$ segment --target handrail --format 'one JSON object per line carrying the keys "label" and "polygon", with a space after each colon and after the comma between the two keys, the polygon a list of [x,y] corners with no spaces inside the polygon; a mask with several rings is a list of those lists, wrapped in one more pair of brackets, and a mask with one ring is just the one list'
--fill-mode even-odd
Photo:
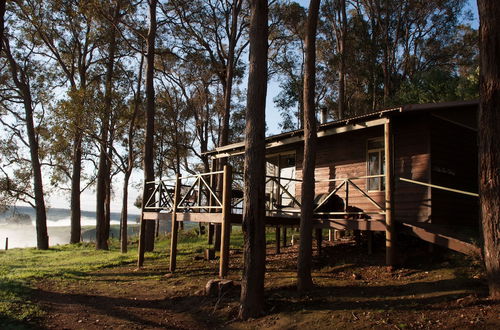
{"label": "handrail", "polygon": [[479,194],[451,188],[446,187],[432,184],[410,179],[402,178],[400,176],[399,180],[406,182],[415,184],[443,190],[457,193],[471,196],[475,197],[479,197]]}
{"label": "handrail", "polygon": [[[175,181],[177,179],[173,178],[166,178],[168,179],[163,179],[152,181],[146,181],[145,184],[151,184],[155,183],[156,185],[156,183],[165,182]],[[174,186],[176,185],[172,185],[170,186]]]}
{"label": "handrail", "polygon": [[276,176],[266,175],[266,178],[268,178],[280,180],[285,180],[297,182],[302,182],[302,180],[301,179],[289,178]]}
{"label": "handrail", "polygon": [[283,191],[289,197],[291,198],[294,203],[300,207],[301,205],[301,203],[297,201],[297,199],[290,193],[286,187],[284,187],[279,181],[281,180],[277,180],[275,177],[267,176],[265,176],[270,178],[265,182],[267,183],[271,181],[275,182]]}
{"label": "handrail", "polygon": [[385,177],[385,174],[382,174],[378,175],[371,175],[355,177],[343,178],[337,178],[325,180],[317,180],[316,183],[323,182],[332,182],[348,180],[368,179],[373,178],[380,178]]}
{"label": "handrail", "polygon": [[189,175],[185,175],[187,176],[180,177],[181,180],[191,178],[198,178],[198,177],[211,175],[220,174],[224,173],[224,171],[214,171],[212,172],[200,173]]}
{"label": "handrail", "polygon": [[[318,205],[314,209],[315,214],[319,215],[330,214],[348,215],[353,214],[385,214],[384,208],[380,205],[357,185],[351,181],[356,180],[376,178],[384,178],[384,174],[379,175],[371,175],[346,178],[337,178],[325,180],[318,180],[315,182],[339,182],[332,190],[328,192],[327,197]],[[222,209],[222,204],[220,198],[215,191],[205,179],[205,177],[212,175],[224,174],[224,170],[211,172],[187,175],[178,179],[183,180],[195,178],[195,181],[188,180],[189,184],[181,186],[188,187],[188,190],[180,196],[176,208],[186,210],[204,210]],[[357,190],[373,204],[379,210],[374,212],[346,212],[345,208],[343,212],[316,212],[332,195],[337,193],[343,186],[348,197],[349,193],[348,185],[350,185]],[[166,182],[175,181],[172,179],[167,179],[163,180],[150,181],[145,184],[156,184],[149,199],[145,205],[146,209],[172,209],[172,196],[168,191],[170,187]],[[280,192],[279,196],[285,196],[291,200],[296,206],[300,207],[301,203],[297,199],[289,190],[290,186],[293,182],[302,182],[302,179],[289,178],[277,176],[266,175],[266,184],[270,182],[277,185]],[[407,179],[399,178],[403,181],[426,185],[462,193],[474,195],[475,194],[456,190],[449,188],[426,184]],[[204,195],[208,200],[213,199],[216,205],[201,205],[202,200],[201,195]],[[238,198],[231,202],[233,209],[244,200]],[[266,211],[274,211],[280,213],[285,212],[294,212],[290,210],[274,210],[271,205],[271,209]],[[242,174],[244,173],[232,172],[233,176]],[[345,205],[347,208],[348,200],[347,196]],[[287,180],[290,183],[282,183]],[[191,201],[194,197],[197,201]],[[152,201],[155,205],[149,205]],[[159,194],[158,198],[153,197]]]}

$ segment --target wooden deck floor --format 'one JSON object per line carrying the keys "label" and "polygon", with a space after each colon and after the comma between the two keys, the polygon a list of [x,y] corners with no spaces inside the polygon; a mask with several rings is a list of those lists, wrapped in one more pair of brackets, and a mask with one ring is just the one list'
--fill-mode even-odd
{"label": "wooden deck floor", "polygon": [[[480,255],[480,249],[475,245],[459,237],[452,232],[436,225],[421,223],[415,223],[397,222],[401,225],[403,230],[425,241],[468,255]],[[329,219],[313,219],[313,224],[314,228],[345,230],[385,231],[386,227],[384,220],[358,220],[338,219],[333,218]],[[199,213],[179,212],[177,215],[177,221],[221,223],[221,213]],[[282,216],[274,215],[265,217],[265,224],[270,227],[279,226],[298,227],[300,222],[300,218],[296,216]],[[171,221],[172,217],[172,213],[154,212],[145,212],[144,219],[149,220],[154,220]],[[242,219],[242,214],[231,214],[231,225],[241,225]]]}
{"label": "wooden deck floor", "polygon": [[[333,218],[329,219],[313,219],[313,226],[317,228],[347,230],[383,231],[385,231],[385,222],[382,220],[353,220]],[[205,222],[216,223],[221,223],[221,213],[185,213],[177,212],[177,221]],[[271,216],[265,216],[265,222],[266,226],[281,226],[298,227],[300,222],[300,218],[296,216],[282,216],[275,215]],[[144,217],[145,220],[158,220],[171,221],[172,217],[172,213],[145,212]],[[236,225],[241,225],[242,221],[242,214],[231,214],[231,224]]]}

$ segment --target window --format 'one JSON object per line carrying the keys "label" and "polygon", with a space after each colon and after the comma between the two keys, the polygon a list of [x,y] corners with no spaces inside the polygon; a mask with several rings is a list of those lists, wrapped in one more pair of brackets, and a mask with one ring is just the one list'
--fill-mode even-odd
{"label": "window", "polygon": [[[383,139],[380,138],[376,139],[372,139],[368,140],[367,145],[367,176],[376,175],[381,175],[385,174],[385,161],[384,144]],[[367,178],[367,185],[368,191],[381,191],[385,190],[385,181],[383,177],[378,177],[374,178]]]}

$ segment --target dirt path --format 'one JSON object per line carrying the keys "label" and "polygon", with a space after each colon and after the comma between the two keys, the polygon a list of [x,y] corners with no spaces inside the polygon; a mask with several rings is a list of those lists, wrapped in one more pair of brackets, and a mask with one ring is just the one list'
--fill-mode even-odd
{"label": "dirt path", "polygon": [[[315,259],[315,270],[314,277],[317,288],[307,296],[299,296],[293,288],[295,273],[296,247],[285,248],[280,255],[274,255],[271,248],[268,252],[268,267],[266,275],[266,314],[261,318],[244,322],[235,321],[238,309],[238,291],[231,292],[219,298],[204,297],[201,290],[209,279],[216,278],[218,265],[216,261],[206,262],[195,258],[179,263],[179,269],[174,276],[165,276],[167,268],[166,260],[156,264],[146,261],[146,268],[136,272],[133,266],[108,268],[92,274],[77,273],[72,275],[70,280],[50,279],[39,282],[34,298],[47,313],[40,321],[40,327],[58,329],[149,329],[260,328],[288,329],[317,328],[381,328],[394,329],[413,328],[500,329],[500,305],[484,298],[486,291],[485,282],[479,269],[454,259],[431,260],[427,257],[415,257],[412,265],[389,274],[383,265],[384,256],[382,252],[367,256],[361,248],[348,244],[326,247],[323,257]],[[231,279],[238,280],[241,273],[241,253],[235,252],[231,260]]]}

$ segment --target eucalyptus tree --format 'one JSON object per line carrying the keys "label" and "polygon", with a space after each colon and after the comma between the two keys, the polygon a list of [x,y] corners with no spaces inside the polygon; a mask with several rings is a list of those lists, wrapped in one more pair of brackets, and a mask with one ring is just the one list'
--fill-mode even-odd
{"label": "eucalyptus tree", "polygon": [[[23,26],[16,8],[11,8],[8,27],[1,39],[2,49],[0,63],[2,67],[0,82],[0,122],[4,128],[7,135],[2,143],[0,164],[1,178],[0,193],[9,196],[12,201],[21,200],[28,203],[35,208],[36,216],[37,248],[45,250],[49,248],[49,241],[47,233],[47,221],[42,173],[42,163],[44,156],[41,134],[44,130],[44,116],[52,97],[51,92],[51,75],[44,62],[39,59],[36,55],[39,50],[38,45],[34,42],[30,31]],[[27,148],[30,157],[25,157]]]}
{"label": "eucalyptus tree", "polygon": [[142,140],[143,121],[139,120],[143,117],[143,97],[142,88],[144,56],[141,54],[139,62],[137,76],[129,72],[127,81],[132,94],[128,106],[125,111],[120,112],[116,129],[116,136],[120,146],[117,147],[111,146],[117,159],[115,162],[118,169],[124,174],[122,190],[122,205],[120,221],[120,244],[122,253],[127,253],[128,231],[128,205],[129,185],[130,179],[133,169],[139,167],[140,155]]}
{"label": "eucalyptus tree", "polygon": [[[275,104],[279,109],[282,120],[280,126],[283,131],[288,131],[303,128],[304,124],[304,109],[303,88],[305,58],[304,54],[305,46],[305,25],[307,13],[306,9],[296,2],[285,1],[273,3],[270,7],[270,18],[271,22],[270,31],[270,76],[279,82],[281,90],[273,100]],[[323,52],[326,61],[318,61],[316,70],[318,78],[323,83],[316,85],[315,100],[319,108],[326,108],[328,97],[334,90],[336,82],[335,75],[325,70],[329,56]],[[327,37],[318,33],[318,42]],[[321,54],[321,48],[317,52]]]}
{"label": "eucalyptus tree", "polygon": [[264,303],[264,284],[266,251],[265,234],[265,207],[264,203],[265,185],[265,114],[268,70],[267,65],[268,43],[268,5],[267,0],[250,0],[250,6],[251,12],[249,37],[250,43],[248,88],[247,97],[245,139],[244,179],[245,183],[242,228],[244,236],[244,249],[243,253],[244,261],[239,317],[243,319],[260,316],[263,311]]}
{"label": "eucalyptus tree", "polygon": [[[4,17],[6,5],[6,0],[0,0],[0,37],[3,37],[4,27]],[[0,42],[0,51],[2,50],[3,46]]]}
{"label": "eucalyptus tree", "polygon": [[270,76],[278,76],[280,81],[279,86],[281,90],[279,94],[273,100],[279,109],[283,120],[280,126],[285,131],[302,128],[303,126],[303,114],[304,104],[303,97],[304,55],[304,28],[306,17],[306,9],[296,2],[285,1],[283,2],[277,2],[270,6],[270,18],[272,22],[270,29],[270,47],[269,51],[270,65]]}
{"label": "eucalyptus tree", "polygon": [[319,12],[320,0],[311,0],[309,7],[306,26],[305,45],[305,63],[304,86],[304,150],[302,170],[303,172],[303,179],[301,187],[300,243],[297,264],[297,276],[298,280],[297,285],[299,291],[304,292],[310,290],[313,284],[311,275],[312,261],[312,221],[314,210],[315,176],[317,130],[315,106],[315,93],[316,77],[315,73],[316,61],[316,36]]}
{"label": "eucalyptus tree", "polygon": [[454,34],[461,19],[464,15],[463,10],[466,0],[426,1],[409,0],[403,1],[388,1],[382,2],[374,0],[358,0],[357,4],[370,24],[371,34],[374,38],[373,46],[380,50],[378,57],[382,72],[383,98],[384,105],[390,105],[393,97],[401,82],[411,79],[416,72],[428,71],[430,67],[444,65],[451,62],[451,57],[447,47]]}
{"label": "eucalyptus tree", "polygon": [[347,55],[346,48],[346,42],[348,30],[347,7],[347,0],[331,0],[326,1],[322,9],[326,21],[324,33],[329,34],[328,42],[335,42],[335,48],[338,59],[335,63],[337,67],[338,77],[338,83],[337,114],[337,119],[342,119],[346,112],[346,59]]}
{"label": "eucalyptus tree", "polygon": [[121,20],[125,10],[125,1],[121,0],[116,0],[109,3],[103,2],[99,7],[103,22],[100,29],[104,36],[103,45],[105,49],[104,54],[104,65],[106,72],[104,86],[104,102],[100,116],[99,153],[99,160],[96,187],[96,249],[108,249],[108,244],[110,220],[111,180],[111,164],[113,156],[113,133],[115,128],[112,124],[113,113],[113,104],[116,104],[115,82],[116,78],[115,69],[117,58],[120,54],[119,44],[121,40],[117,30],[121,29]]}
{"label": "eucalyptus tree", "polygon": [[65,106],[56,109],[54,123],[61,127],[61,145],[65,145],[64,141],[71,141],[70,146],[71,165],[68,169],[66,163],[58,164],[57,168],[71,181],[71,243],[78,243],[81,238],[81,205],[80,196],[82,189],[82,162],[85,152],[83,145],[85,137],[84,128],[91,125],[89,113],[89,102],[92,98],[94,83],[98,73],[94,71],[97,64],[97,49],[102,38],[97,34],[95,12],[91,0],[73,0],[67,1],[53,0],[49,1],[31,0],[13,0],[22,15],[21,18],[43,49],[40,55],[55,64],[59,75],[59,83],[62,88],[67,88]]}
{"label": "eucalyptus tree", "polygon": [[[171,45],[171,49],[176,49],[179,56],[188,58],[192,54],[202,54],[204,58],[208,59],[209,68],[218,79],[222,89],[221,125],[217,140],[217,146],[229,145],[230,119],[231,115],[233,86],[236,83],[240,83],[244,70],[240,61],[249,41],[245,37],[248,25],[248,4],[242,0],[203,0],[187,1],[174,0],[161,7],[169,23],[169,35],[174,37]],[[217,226],[215,246],[219,248],[220,226]],[[227,159],[221,159],[218,163],[220,170],[225,164]],[[218,184],[218,190],[222,191],[222,181],[219,177]]]}
{"label": "eucalyptus tree", "polygon": [[480,26],[481,96],[479,116],[479,177],[480,199],[480,211],[483,237],[484,243],[483,252],[489,286],[490,298],[495,299],[500,299],[500,196],[498,192],[500,188],[500,112],[499,108],[500,100],[500,64],[498,60],[500,43],[500,26],[498,18],[500,14],[500,4],[496,1],[478,0],[478,4],[480,19]]}
{"label": "eucalyptus tree", "polygon": [[223,91],[222,125],[218,140],[218,146],[229,144],[229,129],[232,95],[234,80],[241,78],[243,73],[241,58],[249,42],[245,37],[248,25],[248,9],[246,3],[242,0],[225,1],[221,0],[213,0],[179,1],[175,0],[162,7],[164,12],[169,19],[170,35],[174,37],[172,47],[174,49],[178,49],[182,56],[187,58],[196,54],[202,54],[208,61],[209,68],[218,79]]}

